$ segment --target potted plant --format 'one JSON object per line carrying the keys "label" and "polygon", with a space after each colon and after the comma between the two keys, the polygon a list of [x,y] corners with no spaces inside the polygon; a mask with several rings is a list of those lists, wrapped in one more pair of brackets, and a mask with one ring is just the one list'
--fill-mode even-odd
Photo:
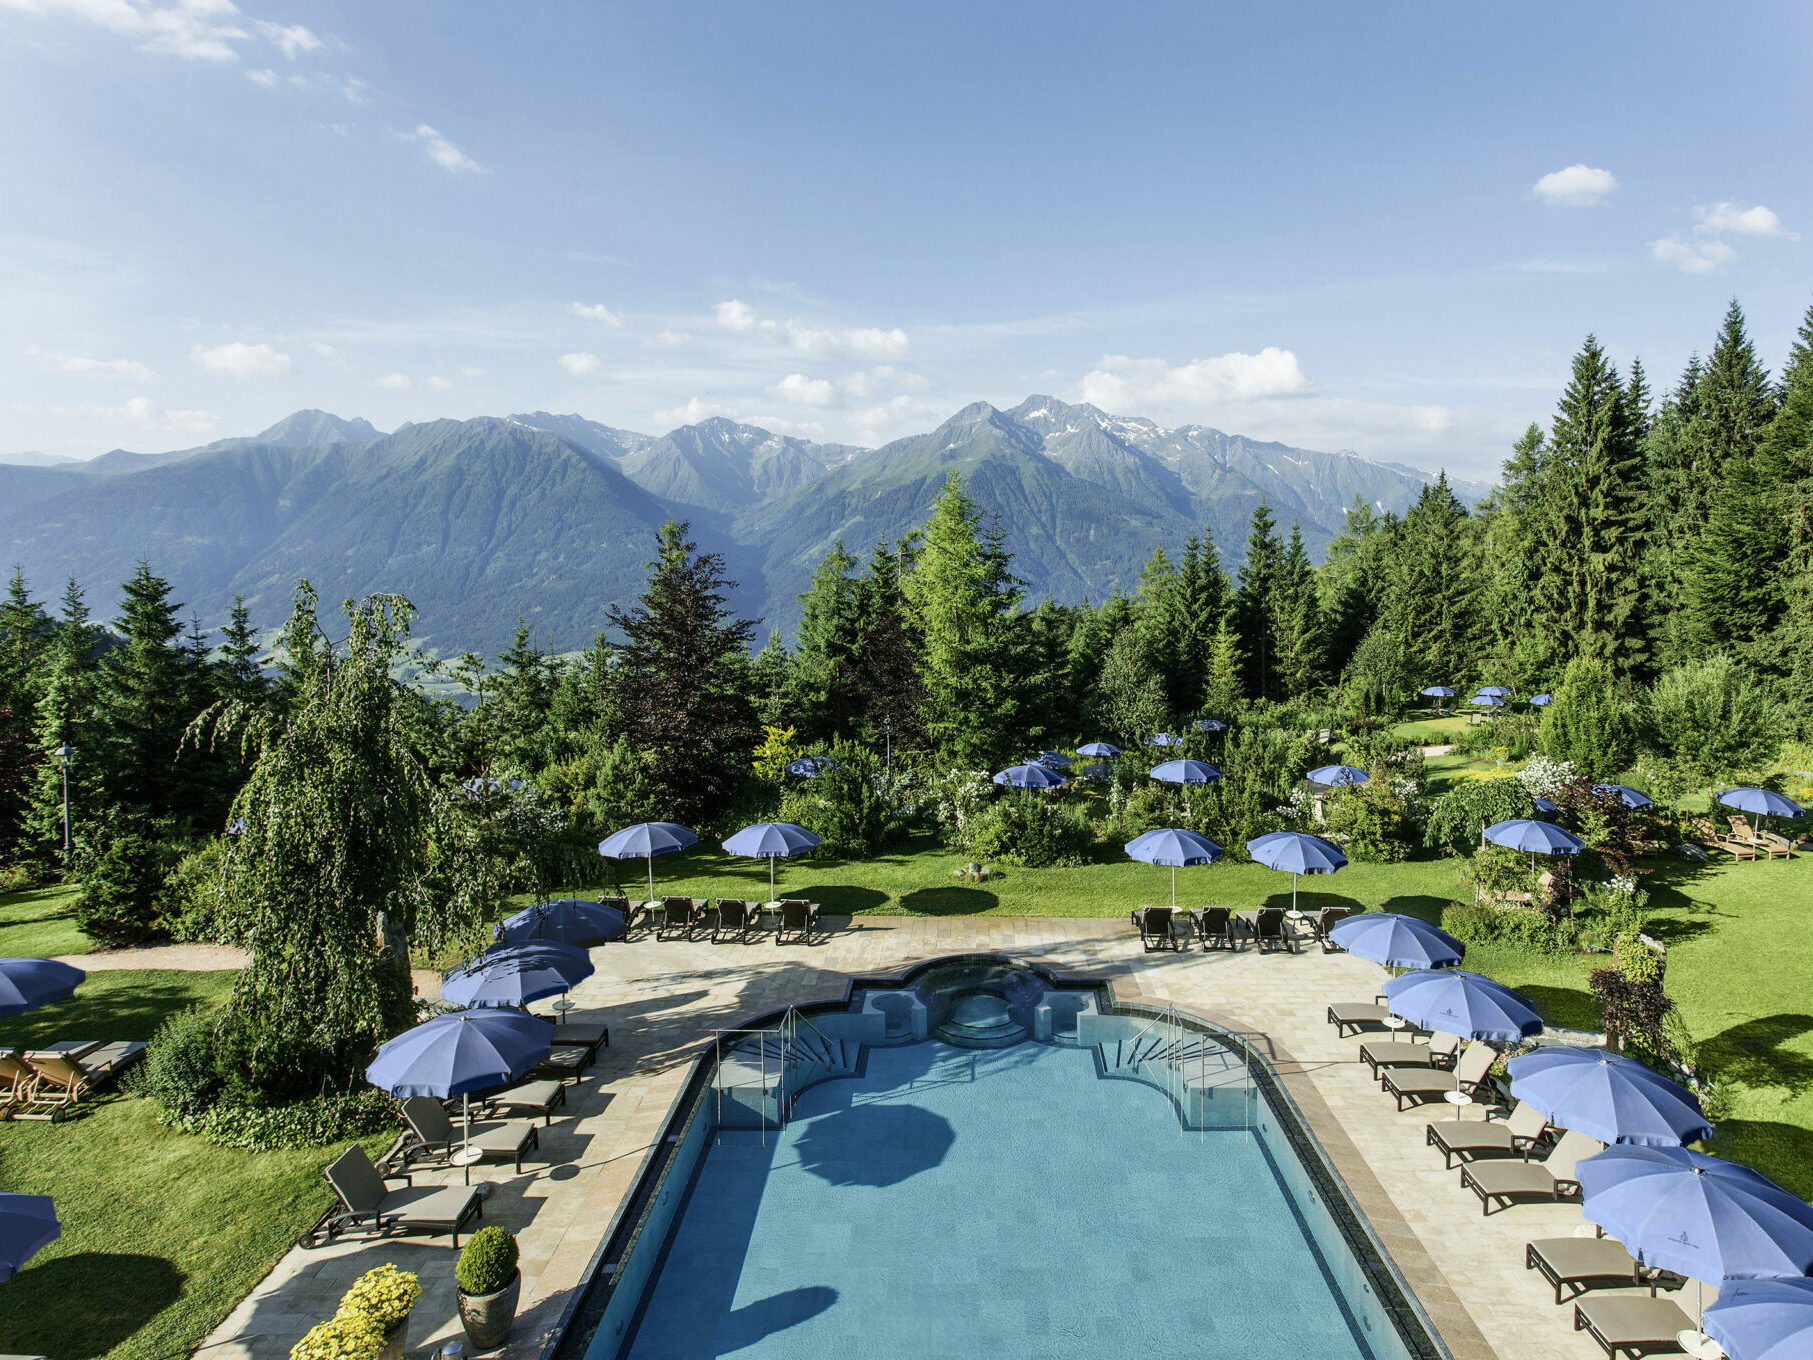
{"label": "potted plant", "polygon": [[341,1298],[340,1316],[359,1315],[368,1319],[381,1331],[383,1344],[377,1360],[400,1360],[407,1348],[409,1316],[422,1294],[417,1276],[388,1263],[371,1270],[359,1277]]}
{"label": "potted plant", "polygon": [[474,1234],[462,1251],[455,1270],[460,1318],[468,1338],[475,1351],[488,1351],[500,1346],[510,1333],[520,1293],[517,1244],[509,1231],[493,1224]]}
{"label": "potted plant", "polygon": [[385,1348],[385,1336],[382,1328],[369,1316],[361,1312],[342,1309],[332,1318],[313,1327],[290,1351],[291,1360],[377,1360]]}

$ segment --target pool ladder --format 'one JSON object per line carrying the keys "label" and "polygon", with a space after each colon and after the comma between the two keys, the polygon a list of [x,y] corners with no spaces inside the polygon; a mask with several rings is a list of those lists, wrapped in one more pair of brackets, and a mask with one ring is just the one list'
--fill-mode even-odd
{"label": "pool ladder", "polygon": [[[1174,1002],[1166,1002],[1133,1037],[1116,1042],[1112,1066],[1134,1073],[1165,1092],[1179,1112],[1181,1129],[1186,1132],[1193,1128],[1200,1134],[1210,1127],[1221,1127],[1202,1117],[1201,1106],[1217,1083],[1210,1078],[1231,1072],[1230,1057],[1239,1059],[1242,1129],[1251,1134],[1254,1087],[1250,1046],[1251,1032],[1229,1031],[1230,1036],[1241,1042],[1231,1047],[1183,1023]],[[1154,1082],[1149,1074],[1151,1067],[1159,1067],[1163,1079]]]}
{"label": "pool ladder", "polygon": [[777,1026],[751,1029],[723,1029],[716,1031],[716,1064],[712,1079],[717,1128],[759,1129],[764,1141],[768,1132],[786,1126],[800,1092],[826,1078],[853,1075],[859,1062],[861,1045],[853,1040],[831,1038],[791,1006]]}

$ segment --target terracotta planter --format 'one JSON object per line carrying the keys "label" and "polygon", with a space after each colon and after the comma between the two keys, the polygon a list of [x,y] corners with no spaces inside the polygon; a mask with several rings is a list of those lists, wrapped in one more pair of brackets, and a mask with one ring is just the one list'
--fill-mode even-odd
{"label": "terracotta planter", "polygon": [[409,1316],[405,1315],[401,1321],[385,1331],[383,1347],[379,1354],[378,1360],[402,1360],[408,1346]]}
{"label": "terracotta planter", "polygon": [[469,1295],[458,1291],[458,1307],[462,1323],[469,1341],[476,1352],[489,1351],[501,1346],[508,1335],[513,1322],[519,1297],[521,1278],[518,1271],[505,1288],[487,1295]]}

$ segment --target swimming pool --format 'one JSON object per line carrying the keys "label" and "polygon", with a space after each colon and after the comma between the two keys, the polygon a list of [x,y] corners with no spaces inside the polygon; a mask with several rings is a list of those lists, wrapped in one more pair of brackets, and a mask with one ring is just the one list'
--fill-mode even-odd
{"label": "swimming pool", "polygon": [[[641,1239],[625,1257],[585,1360],[893,1356],[956,1360],[1021,1352],[1048,1357],[1239,1355],[1244,1360],[1398,1360],[1441,1353],[1431,1337],[1405,1337],[1379,1293],[1381,1261],[1364,1261],[1237,1056],[1193,1030],[1197,1085],[1219,1083],[1219,1092],[1188,1092],[1190,1071],[1131,1061],[1181,1030],[1150,1019],[1061,1006],[1057,1035],[1035,1021],[1041,991],[1011,983],[987,990],[1010,1001],[1008,1016],[981,1014],[969,994],[934,999],[915,1037],[897,1012],[871,998],[850,1008],[889,1016],[890,1040],[858,1045],[844,1075],[797,1092],[782,1126],[723,1127],[726,1105],[706,1087],[674,1145],[667,1174],[644,1207]],[[998,1034],[1007,1020],[1024,1021],[1025,1040],[960,1047],[935,1036],[978,1024]]]}

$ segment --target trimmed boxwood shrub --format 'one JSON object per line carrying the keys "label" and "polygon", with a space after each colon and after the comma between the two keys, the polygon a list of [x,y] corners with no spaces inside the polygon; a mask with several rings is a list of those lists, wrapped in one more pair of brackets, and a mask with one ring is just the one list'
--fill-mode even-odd
{"label": "trimmed boxwood shrub", "polygon": [[460,1291],[469,1296],[481,1296],[495,1293],[507,1286],[516,1273],[519,1253],[514,1237],[502,1226],[488,1225],[474,1234],[463,1249],[456,1267],[456,1283]]}

